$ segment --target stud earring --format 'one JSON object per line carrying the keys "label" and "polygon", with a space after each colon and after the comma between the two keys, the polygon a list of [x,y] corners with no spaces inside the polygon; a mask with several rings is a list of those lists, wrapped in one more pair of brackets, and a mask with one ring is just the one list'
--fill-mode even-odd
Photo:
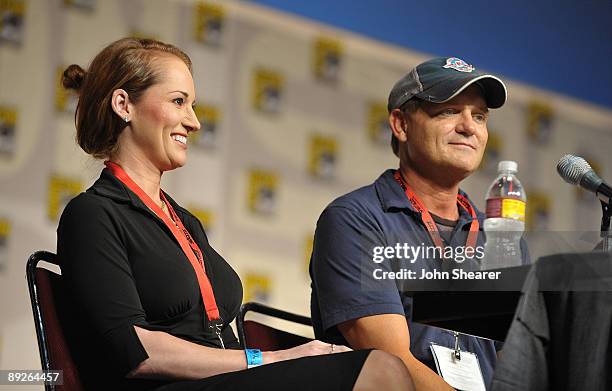
{"label": "stud earring", "polygon": [[127,116],[123,118],[126,123],[129,122],[129,118]]}

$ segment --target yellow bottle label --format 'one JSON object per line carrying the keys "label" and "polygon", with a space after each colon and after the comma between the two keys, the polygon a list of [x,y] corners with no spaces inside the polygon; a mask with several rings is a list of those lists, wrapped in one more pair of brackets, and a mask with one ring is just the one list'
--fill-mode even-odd
{"label": "yellow bottle label", "polygon": [[506,218],[517,219],[515,220],[525,221],[525,216],[526,204],[524,201],[515,199],[502,199],[501,217]]}

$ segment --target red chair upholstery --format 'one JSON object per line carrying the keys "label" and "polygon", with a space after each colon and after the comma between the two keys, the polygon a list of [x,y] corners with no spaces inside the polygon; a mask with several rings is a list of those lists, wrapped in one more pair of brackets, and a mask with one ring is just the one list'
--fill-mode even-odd
{"label": "red chair upholstery", "polygon": [[258,303],[250,302],[242,305],[237,320],[237,326],[240,343],[243,348],[256,348],[264,351],[286,349],[293,347],[312,341],[312,339],[277,329],[253,320],[245,320],[246,313],[250,311],[285,320],[309,326],[312,326],[311,318],[291,313],[270,307]]}
{"label": "red chair upholstery", "polygon": [[52,271],[38,266],[39,261],[43,261],[57,265],[56,254],[44,251],[38,251],[31,255],[27,262],[26,272],[36,331],[42,367],[43,370],[63,370],[63,385],[45,385],[45,391],[81,391],[83,388],[76,365],[71,355],[64,333],[65,328],[61,326],[67,321],[67,311],[62,307],[62,303],[66,303],[65,294],[61,282],[61,276]]}

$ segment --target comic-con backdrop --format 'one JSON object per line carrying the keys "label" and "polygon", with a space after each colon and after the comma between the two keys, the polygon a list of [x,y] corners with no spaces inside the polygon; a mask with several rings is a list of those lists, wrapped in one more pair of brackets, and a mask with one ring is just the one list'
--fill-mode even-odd
{"label": "comic-con backdrop", "polygon": [[[387,124],[386,97],[394,81],[428,56],[370,41],[345,32],[244,3],[146,0],[0,0],[0,368],[37,368],[38,354],[24,272],[27,255],[40,248],[55,251],[55,229],[64,204],[91,184],[103,166],[82,153],[74,141],[75,97],[60,88],[60,72],[73,62],[84,66],[105,44],[124,36],[154,37],[178,45],[192,56],[198,102],[195,110],[203,128],[191,136],[188,165],[163,177],[163,187],[200,219],[215,247],[242,276],[245,301],[254,300],[308,315],[310,290],[307,268],[316,221],[323,208],[336,197],[352,189],[371,183],[384,169],[398,166],[389,146],[390,132]],[[464,188],[482,208],[487,187],[494,177],[499,159],[515,159],[528,194],[528,229],[535,233],[550,230],[598,230],[600,209],[595,197],[563,183],[554,170],[556,159],[571,151],[586,157],[601,176],[611,178],[612,112],[508,80],[510,94],[507,105],[491,114],[489,145],[480,171],[464,183]],[[544,238],[530,243],[534,257],[562,249]]]}

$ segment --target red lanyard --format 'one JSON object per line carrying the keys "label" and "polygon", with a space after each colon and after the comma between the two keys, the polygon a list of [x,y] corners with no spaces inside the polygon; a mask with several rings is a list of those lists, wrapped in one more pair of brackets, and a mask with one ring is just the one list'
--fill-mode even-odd
{"label": "red lanyard", "polygon": [[170,204],[166,199],[164,193],[160,191],[160,196],[165,203],[174,221],[174,223],[161,209],[129,176],[120,166],[115,163],[107,160],[105,164],[115,177],[116,177],[141,199],[141,201],[159,217],[171,231],[195,271],[204,305],[207,316],[210,321],[215,321],[221,319],[211,284],[206,274],[203,259],[202,252],[197,244],[186,229]]}
{"label": "red lanyard", "polygon": [[[408,185],[398,169],[394,175],[395,179],[403,189],[409,201],[416,210],[421,213],[422,220],[434,244],[442,250],[444,250],[443,242],[438,228],[429,211]],[[479,222],[475,210],[467,199],[467,198],[460,194],[457,194],[457,203],[471,215],[472,219],[468,236],[466,243],[466,247],[476,248],[479,229]]]}

